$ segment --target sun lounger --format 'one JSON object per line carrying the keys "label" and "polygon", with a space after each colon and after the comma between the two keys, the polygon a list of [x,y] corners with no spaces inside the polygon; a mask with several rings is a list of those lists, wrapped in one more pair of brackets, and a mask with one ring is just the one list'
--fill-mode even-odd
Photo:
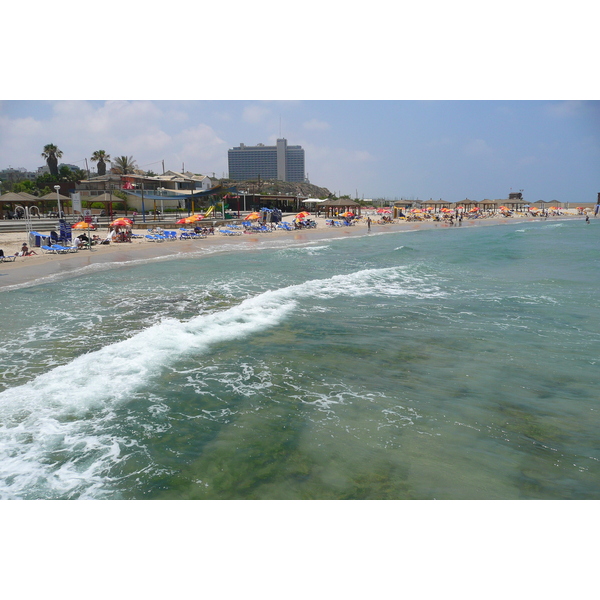
{"label": "sun lounger", "polygon": [[42,245],[41,248],[44,254],[45,253],[56,254],[57,252],[58,251],[54,248],[50,246],[44,245]]}
{"label": "sun lounger", "polygon": [[15,262],[16,256],[17,255],[11,255],[9,256],[4,256],[0,257],[0,262]]}
{"label": "sun lounger", "polygon": [[65,254],[70,252],[72,251],[68,248],[57,244],[54,244],[50,246],[53,249],[59,254]]}

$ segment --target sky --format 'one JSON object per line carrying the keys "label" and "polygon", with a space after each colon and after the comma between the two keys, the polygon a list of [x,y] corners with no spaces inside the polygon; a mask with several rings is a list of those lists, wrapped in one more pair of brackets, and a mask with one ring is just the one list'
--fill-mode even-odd
{"label": "sky", "polygon": [[63,152],[62,162],[95,169],[90,157],[95,150],[103,149],[112,157],[132,155],[141,169],[162,173],[162,160],[166,170],[186,170],[219,178],[228,174],[227,150],[242,143],[273,145],[279,136],[304,147],[306,171],[310,182],[336,193],[360,198],[479,199],[502,199],[521,189],[526,199],[571,202],[594,202],[600,189],[600,101],[469,100],[281,100],[277,101],[229,100],[57,100],[16,100],[0,102],[0,167],[35,169],[45,163],[40,153],[46,143],[55,143]]}

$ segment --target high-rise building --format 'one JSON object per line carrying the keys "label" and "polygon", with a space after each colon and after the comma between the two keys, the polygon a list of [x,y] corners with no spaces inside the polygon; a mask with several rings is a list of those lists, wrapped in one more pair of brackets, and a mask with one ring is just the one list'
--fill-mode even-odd
{"label": "high-rise building", "polygon": [[262,143],[255,146],[247,146],[243,144],[228,150],[229,178],[238,181],[260,178],[265,179],[272,179],[290,182],[305,182],[305,162],[304,149],[300,146],[288,146],[286,139],[277,139],[277,146],[266,146]]}

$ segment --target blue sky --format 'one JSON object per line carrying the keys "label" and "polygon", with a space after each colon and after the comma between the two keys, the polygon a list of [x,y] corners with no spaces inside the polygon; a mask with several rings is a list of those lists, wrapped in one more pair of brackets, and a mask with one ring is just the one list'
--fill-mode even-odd
{"label": "blue sky", "polygon": [[299,101],[190,100],[172,101],[17,100],[0,102],[0,166],[33,169],[45,163],[39,154],[46,143],[55,143],[64,153],[62,161],[84,167],[94,150],[105,149],[111,156],[132,155],[141,167],[161,172],[163,159],[166,169],[184,169],[219,177],[227,173],[227,149],[240,144],[273,144],[280,134],[291,144],[300,144],[305,148],[307,173],[311,182],[335,192],[359,197],[471,199],[506,198],[509,192],[523,189],[527,200],[594,201],[600,189],[600,101],[466,101],[303,100]]}

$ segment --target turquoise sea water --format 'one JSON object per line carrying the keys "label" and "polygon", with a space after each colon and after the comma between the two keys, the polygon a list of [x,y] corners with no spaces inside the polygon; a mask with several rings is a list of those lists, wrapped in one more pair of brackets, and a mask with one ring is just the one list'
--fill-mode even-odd
{"label": "turquoise sea water", "polygon": [[13,499],[600,499],[599,389],[600,333],[597,300],[600,289],[600,224],[573,220],[387,233],[301,243],[290,238],[265,239],[222,253],[199,253],[174,260],[156,260],[90,272],[79,277],[0,292],[2,376],[0,380],[0,498]]}

